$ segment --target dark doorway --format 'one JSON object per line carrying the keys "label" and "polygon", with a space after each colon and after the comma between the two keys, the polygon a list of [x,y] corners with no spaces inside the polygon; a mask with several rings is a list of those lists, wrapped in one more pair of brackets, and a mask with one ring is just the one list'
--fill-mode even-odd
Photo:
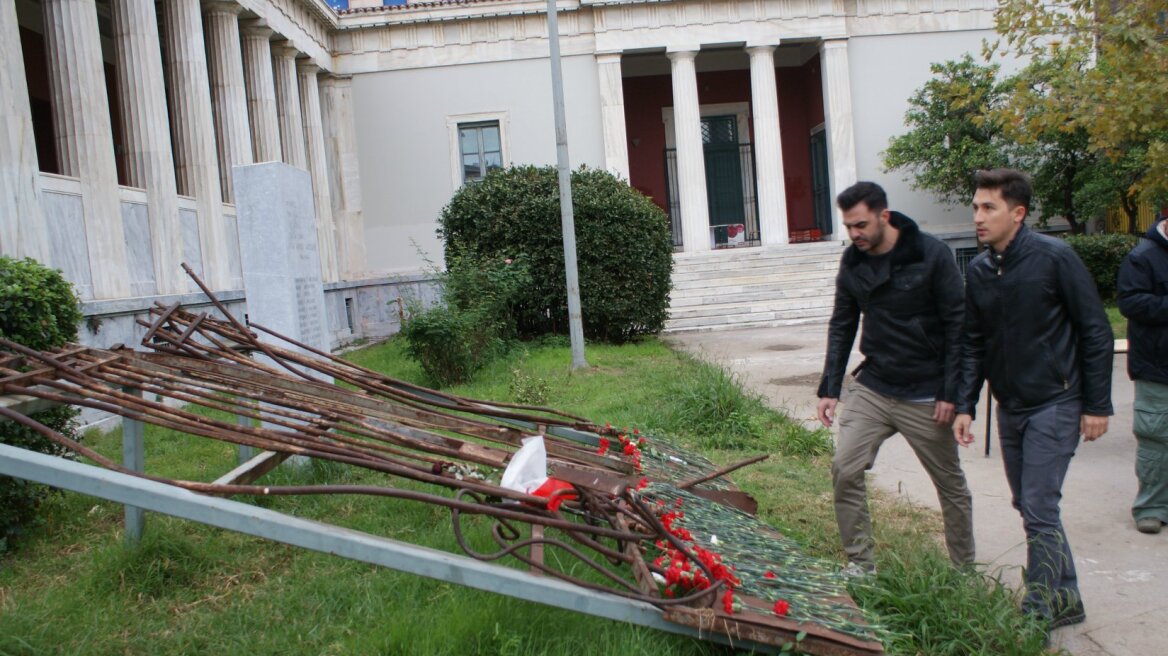
{"label": "dark doorway", "polygon": [[702,133],[707,189],[707,194],[710,226],[745,223],[742,175],[736,116],[707,116],[702,118]]}
{"label": "dark doorway", "polygon": [[812,185],[812,196],[815,224],[821,235],[832,234],[834,230],[829,167],[826,134],[825,130],[820,129],[811,133],[810,142]]}

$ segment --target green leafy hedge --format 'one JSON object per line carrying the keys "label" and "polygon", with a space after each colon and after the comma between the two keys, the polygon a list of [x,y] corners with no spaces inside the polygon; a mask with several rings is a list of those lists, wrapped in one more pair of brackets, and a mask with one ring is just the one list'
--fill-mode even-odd
{"label": "green leafy hedge", "polygon": [[1067,243],[1071,245],[1082,260],[1094,279],[1101,298],[1106,302],[1115,299],[1118,271],[1122,260],[1138,242],[1139,237],[1127,234],[1071,235],[1066,238]]}
{"label": "green leafy hedge", "polygon": [[[606,171],[581,168],[571,174],[580,292],[585,336],[618,344],[637,335],[658,332],[666,322],[672,269],[672,244],[667,216],[652,201]],[[533,280],[514,304],[516,325],[522,337],[568,333],[568,318],[557,173],[554,167],[521,166],[492,172],[477,183],[464,185],[441,212],[439,234],[444,239],[447,261],[466,254],[481,258],[527,256]]]}
{"label": "green leafy hedge", "polygon": [[[50,269],[31,259],[18,260],[0,256],[0,336],[38,350],[46,350],[76,339],[81,313],[73,289],[57,270]],[[10,539],[18,535],[25,526],[34,519],[37,506],[50,489],[21,480],[0,476],[0,554],[6,550]],[[64,450],[32,430],[9,421],[1,421],[0,426],[0,442],[43,453],[62,455]],[[33,415],[34,419],[57,432],[76,439],[76,410],[71,407],[60,407]]]}

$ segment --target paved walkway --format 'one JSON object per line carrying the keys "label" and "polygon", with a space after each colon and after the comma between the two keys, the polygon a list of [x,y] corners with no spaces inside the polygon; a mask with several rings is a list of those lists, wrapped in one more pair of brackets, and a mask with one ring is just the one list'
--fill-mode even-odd
{"label": "paved walkway", "polygon": [[[1168,653],[1168,641],[1160,636],[1168,620],[1168,530],[1156,536],[1136,532],[1129,508],[1137,488],[1134,476],[1135,441],[1131,433],[1133,388],[1125,373],[1126,356],[1116,355],[1112,396],[1117,410],[1107,434],[1094,443],[1080,445],[1064,486],[1063,520],[1073,548],[1088,617],[1085,623],[1055,631],[1051,647],[1060,647],[1077,656],[1160,656]],[[666,340],[707,360],[719,362],[738,374],[749,387],[809,426],[815,421],[816,391],[824,357],[826,324],[672,335]],[[978,440],[961,454],[974,499],[974,518],[978,561],[1001,573],[1003,579],[1016,586],[1025,557],[1021,519],[1012,506],[994,435],[990,457],[984,456],[984,416],[973,424]],[[935,491],[904,439],[896,435],[883,446],[873,471],[874,483],[889,493],[903,495],[918,504],[939,509]],[[859,353],[853,353],[851,367],[860,361]],[[984,399],[978,413],[984,414]]]}

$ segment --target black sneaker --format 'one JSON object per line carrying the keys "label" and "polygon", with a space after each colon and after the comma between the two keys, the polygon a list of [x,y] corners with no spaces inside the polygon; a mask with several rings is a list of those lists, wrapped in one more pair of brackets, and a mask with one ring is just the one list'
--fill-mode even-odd
{"label": "black sneaker", "polygon": [[1050,621],[1050,628],[1053,629],[1081,623],[1085,621],[1086,617],[1085,609],[1081,601],[1076,602],[1057,613]]}

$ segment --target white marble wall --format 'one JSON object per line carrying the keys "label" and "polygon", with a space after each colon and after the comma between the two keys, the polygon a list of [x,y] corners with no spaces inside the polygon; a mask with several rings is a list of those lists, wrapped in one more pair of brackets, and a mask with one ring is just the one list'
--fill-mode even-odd
{"label": "white marble wall", "polygon": [[82,195],[76,181],[66,179],[57,181],[76,184],[76,191],[43,191],[40,196],[46,229],[50,246],[48,260],[52,267],[61,269],[65,278],[73,283],[81,300],[95,299],[91,262],[87,245]]}

